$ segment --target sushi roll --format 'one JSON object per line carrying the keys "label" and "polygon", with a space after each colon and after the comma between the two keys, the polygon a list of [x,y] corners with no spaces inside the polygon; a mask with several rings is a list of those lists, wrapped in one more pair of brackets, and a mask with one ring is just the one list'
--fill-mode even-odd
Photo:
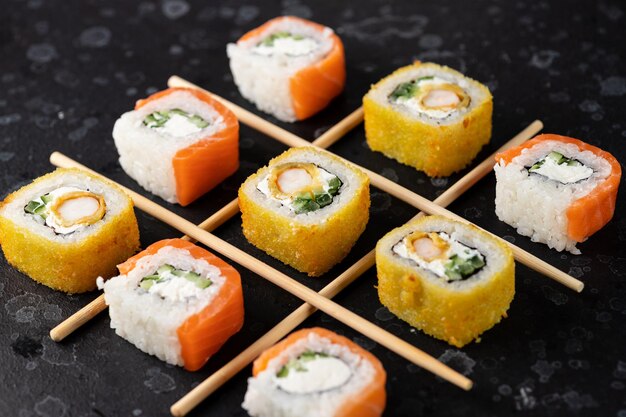
{"label": "sushi roll", "polygon": [[125,172],[145,189],[169,202],[186,206],[213,188],[238,169],[239,161],[238,151],[239,125],[235,115],[223,105],[205,93],[194,89],[170,88],[138,101],[134,110],[124,114],[116,121],[113,131],[114,142],[120,156],[119,161]]}
{"label": "sushi roll", "polygon": [[576,139],[552,134],[542,134],[520,146],[496,155],[496,164],[494,168],[497,180],[495,204],[498,218],[516,229],[519,234],[531,237],[532,241],[545,243],[551,248],[561,251],[566,250],[574,254],[581,254],[576,244],[584,241],[610,221],[614,213],[621,172],[620,163],[609,153]]}
{"label": "sushi roll", "polygon": [[242,216],[243,233],[250,243],[283,262],[310,276],[320,276],[345,257],[365,228],[369,217],[369,179],[364,173],[332,154],[310,147],[291,149],[271,160],[268,166],[262,168],[246,180],[239,190],[239,204]]}
{"label": "sushi roll", "polygon": [[180,239],[170,239],[157,242],[119,266],[120,275],[107,281],[99,280],[99,287],[103,289],[106,303],[109,307],[111,326],[118,335],[132,343],[139,349],[173,365],[183,366],[190,371],[198,370],[215,354],[230,337],[242,328],[244,317],[244,309],[240,276],[234,268],[207,251],[187,241]]}
{"label": "sushi roll", "polygon": [[243,96],[256,105],[259,110],[269,113],[281,121],[292,122],[305,119],[317,113],[327,106],[329,102],[343,91],[346,76],[344,50],[342,42],[332,29],[304,19],[291,16],[284,16],[273,19],[245,34],[234,44],[228,44],[227,51],[234,80]]}
{"label": "sushi roll", "polygon": [[414,327],[434,337],[445,341],[454,346],[461,347],[478,338],[485,331],[497,324],[506,314],[515,293],[514,262],[510,248],[496,238],[472,226],[437,216],[426,216],[391,231],[380,240],[376,247],[376,257],[379,299],[391,312]]}
{"label": "sushi roll", "polygon": [[366,140],[371,149],[435,177],[447,176],[466,167],[490,139],[492,128],[492,114],[493,106],[491,93],[487,87],[448,67],[418,61],[413,64],[399,69],[372,86],[363,99]]}
{"label": "sushi roll", "polygon": [[116,265],[136,253],[139,248],[139,231],[131,200],[119,187],[99,177],[77,169],[59,169],[37,179],[8,196],[0,206],[0,240],[5,257],[10,264],[36,281],[54,289],[70,293],[78,293],[95,290],[97,276],[109,277],[115,274]]}
{"label": "sushi roll", "polygon": [[386,380],[386,373],[379,360],[373,355],[348,339],[323,328],[313,328],[299,330],[264,352],[253,364],[253,377],[248,379],[248,387],[242,406],[252,417],[378,417],[382,415],[386,402],[385,384]]}

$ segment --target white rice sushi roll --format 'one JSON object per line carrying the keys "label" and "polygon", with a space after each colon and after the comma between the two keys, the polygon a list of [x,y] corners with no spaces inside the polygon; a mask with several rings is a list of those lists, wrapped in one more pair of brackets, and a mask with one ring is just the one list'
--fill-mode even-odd
{"label": "white rice sushi roll", "polygon": [[621,164],[609,153],[576,139],[552,134],[540,135],[520,146],[496,155],[496,213],[499,219],[516,228],[519,234],[531,237],[532,241],[546,243],[549,247],[559,251],[566,250],[574,254],[580,254],[575,244],[582,242],[609,222],[613,216],[621,175]]}
{"label": "white rice sushi roll", "polygon": [[227,51],[234,80],[242,95],[253,103],[261,110],[271,114],[280,120],[288,122],[305,119],[320,111],[343,90],[345,82],[345,62],[343,44],[337,35],[329,28],[307,20],[290,16],[283,16],[271,20],[241,37],[236,44],[228,44]]}
{"label": "white rice sushi roll", "polygon": [[370,353],[348,339],[323,328],[314,328],[297,331],[264,352],[253,364],[253,377],[248,379],[248,387],[242,407],[253,417],[379,417],[385,408],[386,398],[385,386],[386,373],[379,360]]}
{"label": "white rice sushi roll", "polygon": [[238,151],[239,126],[235,115],[223,105],[207,94],[195,89],[170,88],[138,101],[134,110],[123,114],[116,122],[113,131],[113,137],[120,156],[119,160],[124,171],[145,189],[171,203],[176,203],[186,206],[210,190],[237,170],[239,164]]}
{"label": "white rice sushi roll", "polygon": [[99,279],[99,286],[103,289],[111,320],[111,326],[117,334],[130,342],[143,351],[173,365],[183,366],[191,372],[200,369],[207,361],[230,337],[242,328],[244,317],[243,299],[240,277],[235,269],[209,252],[187,241],[180,239],[170,239],[157,242],[119,266],[120,275],[105,282]]}

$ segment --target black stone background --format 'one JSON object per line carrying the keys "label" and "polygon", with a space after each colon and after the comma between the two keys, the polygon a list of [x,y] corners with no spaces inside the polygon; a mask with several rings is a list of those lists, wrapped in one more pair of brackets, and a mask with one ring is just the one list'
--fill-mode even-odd
{"label": "black stone background", "polygon": [[[569,135],[597,144],[625,162],[626,123],[622,109],[626,95],[625,41],[626,8],[621,1],[433,1],[305,2],[300,0],[232,2],[178,0],[150,1],[75,1],[1,0],[0,5],[0,190],[3,195],[52,170],[47,157],[57,149],[123,184],[146,194],[121,170],[111,136],[114,121],[138,99],[165,87],[168,76],[177,73],[255,112],[233,86],[224,45],[277,14],[294,14],[324,23],[337,31],[346,45],[348,79],[345,92],[321,114],[303,123],[280,125],[307,139],[315,138],[358,106],[370,84],[416,58],[447,64],[490,86],[495,98],[493,139],[476,161],[483,158],[537,117],[545,122],[545,131]],[[516,293],[507,318],[476,342],[459,350],[416,331],[394,317],[377,302],[375,269],[370,270],[335,299],[341,304],[449,364],[475,380],[475,388],[468,393],[438,379],[322,313],[315,314],[303,326],[324,326],[345,335],[375,353],[388,371],[388,416],[487,416],[626,415],[626,244],[625,189],[621,188],[614,220],[580,247],[582,256],[558,253],[517,234],[494,216],[494,175],[490,175],[450,207],[451,209],[586,282],[584,293],[577,294],[518,263]],[[59,345],[47,338],[49,329],[94,298],[96,294],[68,296],[41,286],[14,270],[0,256],[0,416],[167,416],[170,405],[300,305],[297,299],[241,267],[246,304],[246,326],[200,371],[192,374],[145,354],[114,334],[104,313]],[[410,219],[417,211],[377,189],[372,189],[371,221],[349,257],[321,279],[309,279],[263,254],[244,241],[238,216],[218,229],[216,234],[317,290],[370,250],[384,233]],[[156,201],[197,224],[235,197],[240,182],[286,147],[242,125],[240,171],[187,209]],[[435,180],[367,149],[362,125],[330,149],[433,200],[464,173]],[[192,416],[246,416],[240,406],[250,371],[248,367],[196,409]],[[181,234],[138,211],[142,245]]]}

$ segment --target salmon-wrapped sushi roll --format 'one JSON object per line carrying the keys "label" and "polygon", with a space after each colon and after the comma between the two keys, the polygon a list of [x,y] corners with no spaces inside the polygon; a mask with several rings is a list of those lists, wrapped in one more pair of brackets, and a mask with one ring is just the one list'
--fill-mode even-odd
{"label": "salmon-wrapped sushi roll", "polygon": [[248,387],[242,407],[253,417],[378,417],[382,415],[386,402],[386,393],[385,389],[386,373],[379,360],[372,354],[346,338],[323,328],[313,328],[297,331],[264,352],[253,364],[253,377],[248,379]]}
{"label": "salmon-wrapped sushi roll", "polygon": [[213,188],[237,170],[239,165],[239,124],[234,114],[224,106],[207,94],[194,89],[170,88],[138,101],[134,110],[123,114],[114,125],[113,136],[120,157],[119,161],[124,171],[145,189],[171,203],[176,203],[186,206]]}
{"label": "salmon-wrapped sushi roll", "polygon": [[312,276],[322,275],[346,256],[365,228],[369,217],[369,178],[361,171],[332,154],[310,147],[291,149],[271,160],[268,166],[262,168],[246,180],[239,190],[239,204],[242,215],[243,232],[248,241],[265,252],[300,271]]}
{"label": "salmon-wrapped sushi roll", "polygon": [[466,167],[491,138],[493,104],[491,94],[487,87],[450,68],[431,63],[418,62],[399,69],[373,86],[363,99],[366,140],[371,149],[432,176],[447,176]]}
{"label": "salmon-wrapped sushi roll", "polygon": [[499,322],[506,314],[515,292],[514,261],[510,248],[494,237],[472,226],[437,216],[426,216],[391,231],[378,242],[376,249],[376,260],[378,279],[378,292],[381,303],[398,317],[428,334],[458,347],[466,345]]}
{"label": "salmon-wrapped sushi roll", "polygon": [[346,76],[344,50],[342,42],[332,29],[304,19],[290,16],[283,16],[271,20],[242,36],[236,43],[227,45],[227,51],[234,80],[242,95],[256,105],[258,109],[271,114],[280,120],[288,122],[305,119],[315,114],[327,106],[329,102],[343,91]]}
{"label": "salmon-wrapped sushi roll", "polygon": [[0,205],[0,240],[5,257],[9,263],[36,281],[54,289],[70,293],[79,293],[95,289],[98,276],[110,277],[116,273],[116,265],[134,254],[139,248],[139,231],[131,199],[115,184],[89,173],[76,169],[58,169],[52,173],[43,176],[8,196]]}
{"label": "salmon-wrapped sushi roll", "polygon": [[520,146],[496,155],[496,213],[500,220],[516,228],[521,235],[530,236],[533,241],[545,243],[558,251],[566,250],[574,254],[579,254],[576,244],[584,241],[610,221],[614,213],[621,172],[620,163],[609,153],[576,139],[552,134],[542,134]]}
{"label": "salmon-wrapped sushi roll", "polygon": [[244,317],[244,309],[240,276],[234,268],[207,251],[181,238],[158,241],[119,266],[120,275],[107,281],[99,280],[99,286],[104,289],[105,300],[109,308],[111,326],[117,334],[130,342],[143,351],[171,364],[181,366],[190,371],[198,370],[215,354],[230,337],[242,328]]}

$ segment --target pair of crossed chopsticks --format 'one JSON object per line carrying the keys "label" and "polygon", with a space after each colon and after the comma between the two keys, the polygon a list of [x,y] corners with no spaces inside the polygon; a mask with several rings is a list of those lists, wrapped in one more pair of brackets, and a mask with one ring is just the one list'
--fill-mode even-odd
{"label": "pair of crossed chopsticks", "polygon": [[[410,344],[384,330],[331,300],[337,294],[367,270],[375,264],[375,254],[374,249],[332,281],[318,293],[214,235],[209,233],[235,215],[239,211],[236,199],[231,202],[197,226],[137,193],[122,187],[131,197],[138,208],[159,219],[186,234],[186,238],[196,240],[288,291],[306,302],[253,344],[191,391],[171,407],[172,415],[183,416],[256,358],[262,351],[279,341],[318,309],[358,331],[364,335],[419,366],[466,390],[472,388],[472,381]],[[444,208],[451,203],[492,170],[495,158],[491,155],[432,202],[376,173],[360,167],[370,178],[372,185],[429,214],[439,214],[465,223],[469,222]],[[311,143],[222,98],[212,95],[232,110],[241,122],[291,147],[312,146],[327,148],[360,123],[363,118],[362,109],[358,109]],[[510,243],[503,241],[511,247],[516,260],[578,292],[583,291],[583,283]],[[59,342],[107,307],[101,294],[98,298],[54,328],[49,334],[53,340]],[[519,145],[539,132],[544,125],[536,120],[496,152]],[[63,167],[75,167],[94,172],[59,153],[54,152],[50,158],[52,164]],[[175,76],[168,81],[169,87],[199,87]]]}

